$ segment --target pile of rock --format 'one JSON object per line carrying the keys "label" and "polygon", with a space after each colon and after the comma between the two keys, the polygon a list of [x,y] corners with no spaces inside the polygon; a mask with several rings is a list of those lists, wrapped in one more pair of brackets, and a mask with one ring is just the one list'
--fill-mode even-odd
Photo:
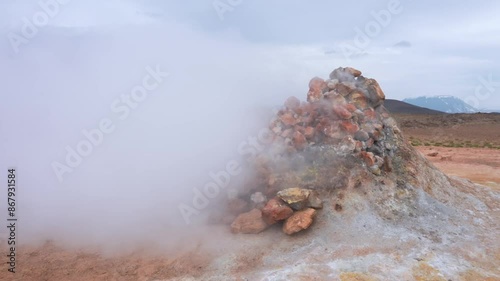
{"label": "pile of rock", "polygon": [[396,124],[382,105],[385,99],[385,95],[376,80],[363,77],[361,71],[347,67],[335,69],[330,75],[330,79],[326,80],[316,77],[310,81],[307,102],[300,102],[296,97],[291,97],[286,100],[284,108],[278,112],[277,118],[271,122],[270,128],[274,137],[274,143],[285,148],[288,153],[294,153],[315,145],[336,145],[348,153],[356,152],[374,174],[380,175],[383,170],[390,173],[391,169],[390,159],[394,145],[388,139],[386,127],[394,127]]}
{"label": "pile of rock", "polygon": [[[321,209],[323,204],[315,191],[309,189],[295,188],[290,188],[278,192],[276,197],[269,200],[262,209],[254,208],[250,211],[241,214],[235,219],[231,225],[231,231],[234,233],[240,233],[253,234],[261,232],[270,226],[278,223],[283,222],[283,232],[289,235],[302,231],[310,227],[316,214],[316,209]],[[236,198],[234,202],[240,200]]]}
{"label": "pile of rock", "polygon": [[401,143],[400,133],[394,119],[390,117],[383,105],[385,96],[376,80],[363,77],[361,71],[348,67],[335,69],[327,80],[316,77],[310,80],[306,103],[294,97],[288,98],[274,120],[269,124],[273,141],[265,151],[255,158],[252,164],[256,172],[239,192],[238,197],[230,200],[228,208],[233,216],[237,216],[231,224],[232,233],[259,233],[271,225],[283,222],[283,231],[289,235],[308,228],[312,223],[318,209],[322,208],[322,201],[318,195],[329,196],[324,191],[357,186],[353,179],[359,182],[383,175],[387,176],[393,169],[392,159]]}

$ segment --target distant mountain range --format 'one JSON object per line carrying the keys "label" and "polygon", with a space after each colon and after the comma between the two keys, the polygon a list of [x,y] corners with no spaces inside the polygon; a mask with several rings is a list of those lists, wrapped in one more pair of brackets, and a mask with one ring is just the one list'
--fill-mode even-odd
{"label": "distant mountain range", "polygon": [[423,97],[411,98],[407,98],[402,101],[416,106],[417,106],[439,111],[447,113],[474,113],[479,111],[462,100],[456,97],[450,96],[431,96],[433,97],[421,96]]}
{"label": "distant mountain range", "polygon": [[404,102],[397,100],[390,99],[386,99],[384,103],[385,108],[390,112],[392,113],[413,114],[445,114],[444,112],[433,110],[430,109],[417,106]]}

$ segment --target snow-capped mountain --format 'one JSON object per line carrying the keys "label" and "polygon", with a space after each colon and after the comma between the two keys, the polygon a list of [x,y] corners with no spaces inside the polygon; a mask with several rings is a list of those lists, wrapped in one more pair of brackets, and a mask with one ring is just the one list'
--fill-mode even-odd
{"label": "snow-capped mountain", "polygon": [[448,113],[474,113],[479,111],[473,107],[462,100],[456,97],[452,96],[433,96],[431,97],[423,96],[421,97],[404,99],[403,101],[410,104],[431,109]]}

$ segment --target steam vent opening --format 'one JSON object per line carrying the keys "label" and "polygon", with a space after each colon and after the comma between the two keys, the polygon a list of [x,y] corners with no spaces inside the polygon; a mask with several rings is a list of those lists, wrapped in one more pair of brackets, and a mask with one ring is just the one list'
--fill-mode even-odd
{"label": "steam vent opening", "polygon": [[[317,77],[311,78],[305,102],[296,97],[288,97],[269,125],[269,142],[265,149],[248,163],[253,172],[239,190],[224,200],[225,212],[211,216],[212,223],[225,225],[231,232],[233,238],[244,246],[241,255],[259,255],[263,266],[269,269],[265,274],[248,269],[247,274],[259,277],[270,276],[276,280],[339,280],[331,277],[336,276],[344,280],[388,280],[383,276],[399,276],[403,280],[449,280],[444,276],[467,276],[457,280],[500,280],[500,273],[495,261],[500,258],[498,228],[499,194],[466,180],[445,175],[413,148],[398,127],[397,123],[384,106],[385,94],[377,80],[363,76],[361,71],[350,67],[341,67],[332,71],[327,79]],[[299,272],[305,276],[314,276],[320,279],[292,279]],[[436,279],[418,279],[420,275]],[[470,269],[473,264],[480,269]]]}

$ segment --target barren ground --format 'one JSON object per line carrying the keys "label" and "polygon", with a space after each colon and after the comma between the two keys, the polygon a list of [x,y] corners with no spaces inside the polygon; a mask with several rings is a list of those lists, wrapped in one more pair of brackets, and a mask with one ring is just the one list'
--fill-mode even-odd
{"label": "barren ground", "polygon": [[[411,143],[437,167],[447,174],[465,178],[477,183],[492,187],[498,190],[500,186],[500,114],[458,114],[438,116],[434,115],[409,115],[399,114],[395,116],[401,128]],[[438,152],[437,156],[429,156],[434,152]]]}
{"label": "barren ground", "polygon": [[[152,257],[143,253],[118,257],[107,257],[88,251],[66,250],[51,243],[47,243],[41,246],[22,245],[18,251],[18,272],[14,275],[7,273],[7,264],[2,262],[0,266],[0,280],[24,280],[29,281],[56,280],[184,280],[175,278],[187,274],[196,278],[211,262],[211,258],[199,256],[195,251],[178,256],[158,257]],[[477,183],[489,186],[494,189],[500,190],[500,115],[476,114],[478,115],[454,115],[445,117],[400,115],[396,116],[403,131],[415,146],[437,167],[448,174],[465,178]],[[262,263],[261,259],[250,258],[246,260],[238,260],[236,269],[235,276],[251,267],[256,266]],[[366,276],[349,276],[346,272],[341,280],[373,280]],[[483,279],[472,272],[462,280],[498,280],[496,279]],[[430,279],[432,274],[428,272],[420,280],[442,280],[440,279]],[[5,257],[6,253],[5,248],[1,247],[0,256]],[[0,241],[4,246],[6,241]],[[233,280],[245,280],[236,278]],[[427,265],[422,263],[423,268]]]}

